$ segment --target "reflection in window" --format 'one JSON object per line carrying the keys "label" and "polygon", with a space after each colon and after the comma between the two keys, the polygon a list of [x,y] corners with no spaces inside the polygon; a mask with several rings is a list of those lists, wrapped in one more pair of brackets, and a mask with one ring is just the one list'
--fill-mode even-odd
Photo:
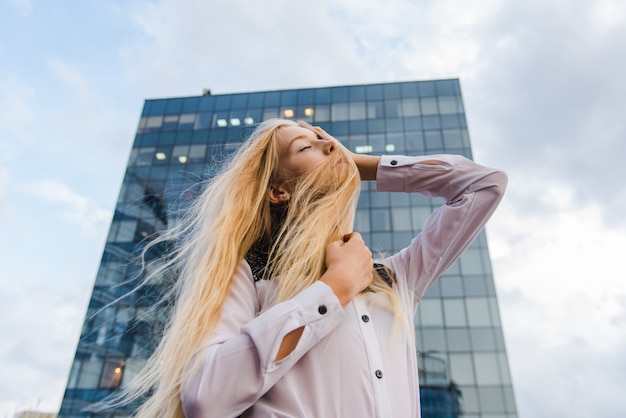
{"label": "reflection in window", "polygon": [[180,130],[188,130],[193,129],[196,117],[196,114],[192,113],[188,113],[190,114],[181,114],[180,116],[178,128]]}
{"label": "reflection in window", "polygon": [[393,229],[395,231],[412,231],[412,226],[410,208],[398,208],[392,207],[391,210]]}
{"label": "reflection in window", "polygon": [[188,162],[193,163],[200,163],[204,161],[204,159],[206,151],[206,145],[202,144],[200,144],[190,145],[188,157]]}
{"label": "reflection in window", "polygon": [[268,108],[263,110],[263,120],[265,121],[270,119],[279,117],[279,109],[277,108]]}
{"label": "reflection in window", "polygon": [[369,119],[384,118],[383,103],[381,102],[369,102],[367,105],[367,118]]}
{"label": "reflection in window", "polygon": [[194,130],[196,130],[207,129],[211,127],[213,119],[213,113],[211,112],[204,112],[197,114],[194,125]]}
{"label": "reflection in window", "polygon": [[144,126],[145,131],[149,132],[152,131],[158,130],[162,127],[163,117],[161,116],[152,116],[145,118],[146,120]]}
{"label": "reflection in window", "polygon": [[367,118],[367,108],[365,102],[351,102],[349,105],[349,120],[361,120]]}
{"label": "reflection in window", "polygon": [[109,359],[105,361],[100,382],[100,388],[111,389],[117,388],[121,383],[124,367],[124,361],[121,359]]}
{"label": "reflection in window", "polygon": [[466,303],[469,327],[488,327],[492,326],[487,298],[466,298]]}
{"label": "reflection in window", "polygon": [[188,155],[189,147],[185,145],[180,145],[174,147],[172,152],[173,162],[183,164],[187,163],[188,159]]}
{"label": "reflection in window", "polygon": [[168,115],[164,117],[162,127],[162,131],[171,131],[175,130],[178,126],[179,115]]}
{"label": "reflection in window", "polygon": [[423,329],[422,333],[424,341],[424,351],[428,352],[429,351],[442,352],[446,352],[446,345],[444,331],[443,329]]}
{"label": "reflection in window", "polygon": [[423,98],[420,100],[422,113],[424,115],[433,115],[438,114],[437,98],[435,97],[429,97],[427,98]]}
{"label": "reflection in window", "polygon": [[437,298],[431,299],[423,299],[419,304],[420,317],[422,326],[426,327],[431,326],[443,326],[443,318],[441,306],[441,299]]}
{"label": "reflection in window", "polygon": [[349,108],[347,103],[335,103],[331,105],[331,117],[332,121],[341,121],[349,119]]}
{"label": "reflection in window", "polygon": [[316,105],[314,115],[314,121],[317,122],[325,122],[330,120],[330,107],[327,105]]}
{"label": "reflection in window", "polygon": [[451,327],[463,327],[467,326],[467,321],[465,311],[465,307],[462,299],[444,299],[443,304],[445,316],[445,320],[446,326]]}
{"label": "reflection in window", "polygon": [[440,96],[438,99],[439,106],[441,114],[450,114],[461,113],[463,112],[462,103],[460,100],[457,100],[456,96]]}
{"label": "reflection in window", "polygon": [[370,227],[370,215],[368,210],[357,210],[355,218],[355,231],[364,232],[370,232],[371,228]]}
{"label": "reflection in window", "polygon": [[400,103],[400,115],[398,116],[404,117],[408,117],[417,116],[421,115],[418,98],[410,98],[408,99],[403,99]]}
{"label": "reflection in window", "polygon": [[461,354],[451,353],[449,357],[450,376],[451,380],[460,385],[471,385],[475,384],[474,372],[474,368],[470,354]]}
{"label": "reflection in window", "polygon": [[98,387],[99,380],[102,364],[100,360],[96,359],[90,360],[83,360],[81,366],[76,388],[81,389],[94,389]]}
{"label": "reflection in window", "polygon": [[448,348],[451,352],[466,352],[471,350],[470,342],[470,338],[469,333],[467,328],[454,328],[450,329],[446,329],[446,333]]}
{"label": "reflection in window", "polygon": [[126,386],[136,377],[146,364],[146,360],[141,358],[130,358],[126,360],[124,367],[121,384],[122,387]]}
{"label": "reflection in window", "polygon": [[470,248],[464,252],[460,259],[461,268],[463,275],[479,275],[485,273],[482,265],[481,255],[482,251],[480,249]]}

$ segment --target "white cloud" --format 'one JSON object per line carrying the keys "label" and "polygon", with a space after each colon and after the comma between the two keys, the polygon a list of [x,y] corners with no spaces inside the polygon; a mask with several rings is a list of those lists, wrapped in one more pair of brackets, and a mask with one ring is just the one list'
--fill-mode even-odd
{"label": "white cloud", "polygon": [[108,225],[111,219],[111,213],[101,208],[93,201],[75,192],[63,183],[56,180],[49,180],[45,179],[21,184],[20,189],[39,198],[44,201],[59,204],[64,208],[61,213],[64,220],[69,223],[77,226],[85,233],[89,235],[100,234]]}
{"label": "white cloud", "polygon": [[[618,52],[626,49],[626,4],[621,0],[528,1],[502,0],[465,1],[443,0],[434,2],[353,0],[341,2],[236,1],[165,0],[113,5],[115,24],[132,23],[137,31],[118,46],[120,57],[100,73],[89,63],[66,59],[72,41],[46,51],[24,51],[24,56],[44,57],[45,68],[60,82],[53,106],[22,78],[34,73],[24,63],[20,76],[0,75],[0,159],[8,160],[16,154],[16,144],[35,144],[45,152],[44,163],[23,169],[32,178],[61,176],[36,172],[53,160],[57,170],[68,170],[66,178],[93,183],[93,172],[120,173],[132,132],[142,98],[195,95],[208,86],[214,93],[460,76],[475,155],[479,161],[506,169],[512,178],[507,196],[488,229],[520,416],[589,416],[620,417],[625,407],[621,390],[626,383],[623,355],[626,349],[626,291],[623,278],[626,270],[621,252],[625,246],[626,170],[622,160],[626,154],[625,85],[626,62]],[[53,401],[60,398],[73,353],[74,336],[56,328],[49,330],[40,318],[48,315],[77,334],[82,311],[68,302],[86,299],[70,293],[58,297],[58,282],[46,288],[46,278],[30,279],[22,292],[1,288],[0,312],[6,319],[13,310],[22,318],[26,299],[35,319],[14,320],[14,325],[37,339],[15,334],[13,350],[24,351],[24,362],[3,355],[3,367],[21,379],[0,391],[14,395],[10,398],[32,406],[37,400],[24,392]],[[44,180],[28,182],[21,178],[22,191],[43,201],[41,217],[56,215],[87,232],[103,234],[111,215],[91,199],[58,181]],[[7,186],[7,170],[0,172],[0,212]],[[0,400],[0,414],[14,411],[8,396]],[[11,0],[28,13],[32,2]],[[97,185],[98,194],[115,186]],[[13,176],[20,176],[15,166],[7,166]],[[89,286],[84,273],[79,282]]]}
{"label": "white cloud", "polygon": [[59,59],[51,59],[47,63],[53,74],[67,86],[73,93],[75,99],[81,102],[89,102],[96,98],[96,90],[85,74],[73,65]]}
{"label": "white cloud", "polygon": [[8,170],[2,166],[0,166],[0,217],[5,217],[9,209],[9,204],[6,197],[10,176]]}
{"label": "white cloud", "polygon": [[[622,254],[626,244],[626,231],[605,226],[602,219],[602,210],[594,204],[578,205],[570,185],[551,181],[538,182],[512,178],[506,200],[488,227],[490,245],[514,384],[518,399],[520,416],[559,416],[562,411],[570,408],[570,416],[584,417],[589,416],[617,417],[626,404],[619,392],[626,383],[626,373],[618,366],[626,341],[626,333],[623,322],[626,317],[626,283],[623,279],[626,271],[626,260]],[[539,212],[528,212],[523,209],[525,199],[542,202],[545,207]],[[593,396],[582,396],[594,384],[603,388]],[[611,375],[611,385],[598,383],[607,381]]]}
{"label": "white cloud", "polygon": [[33,139],[28,131],[34,120],[34,113],[30,101],[35,95],[34,89],[29,85],[24,83],[16,75],[9,75],[0,80],[0,158],[5,159],[13,155],[17,144],[33,144]]}
{"label": "white cloud", "polygon": [[184,8],[176,1],[167,0],[157,3],[140,3],[132,9],[133,22],[142,34],[122,51],[127,67],[127,82],[142,86],[150,98],[156,95],[168,95],[200,94],[204,87],[212,88],[214,93],[305,86],[364,80],[365,68],[344,31],[319,3],[288,3],[278,0],[260,3],[240,1],[189,1]]}
{"label": "white cloud", "polygon": [[50,411],[57,411],[61,400],[78,338],[77,324],[81,324],[85,311],[84,302],[89,291],[90,281],[86,280],[74,271],[57,264],[55,272],[51,272],[45,281],[20,273],[7,277],[0,281],[0,316],[11,319],[0,322],[0,331],[4,342],[0,349],[0,411],[6,413],[24,409],[34,409]]}
{"label": "white cloud", "polygon": [[32,7],[32,1],[30,0],[8,0],[9,3],[19,10],[19,11],[23,16],[27,16],[30,14]]}

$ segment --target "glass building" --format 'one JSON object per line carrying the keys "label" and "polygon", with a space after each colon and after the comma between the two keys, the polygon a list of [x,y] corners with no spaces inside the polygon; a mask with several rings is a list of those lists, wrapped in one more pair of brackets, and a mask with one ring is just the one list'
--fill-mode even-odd
{"label": "glass building", "polygon": [[[459,80],[441,80],[317,88],[216,95],[150,100],[145,102],[68,382],[59,417],[128,416],[128,411],[122,410],[99,415],[83,411],[85,407],[128,383],[139,371],[154,348],[166,313],[149,309],[159,299],[173,278],[165,277],[133,293],[141,269],[135,258],[147,238],[171,224],[200,192],[201,181],[214,175],[222,160],[238,148],[257,123],[270,118],[280,117],[305,121],[322,127],[356,153],[420,155],[424,154],[451,153],[472,156]],[[462,257],[449,268],[427,293],[415,318],[420,374],[423,417],[513,418],[517,415],[485,233],[483,230]],[[415,194],[374,192],[374,186],[364,182],[357,212],[355,230],[361,232],[371,250],[394,252],[406,246],[432,211],[444,202]],[[154,258],[167,248],[157,248],[147,258]]]}

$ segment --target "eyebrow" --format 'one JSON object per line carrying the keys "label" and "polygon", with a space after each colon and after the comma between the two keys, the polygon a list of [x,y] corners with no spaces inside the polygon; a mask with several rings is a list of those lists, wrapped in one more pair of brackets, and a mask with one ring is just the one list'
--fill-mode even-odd
{"label": "eyebrow", "polygon": [[[292,145],[296,140],[301,139],[311,139],[305,134],[301,134],[291,140],[288,145],[288,148],[291,148]],[[310,132],[314,133],[313,131]]]}
{"label": "eyebrow", "polygon": [[294,142],[299,139],[307,139],[307,136],[303,134],[293,138],[289,143],[288,145],[290,148],[293,143]]}

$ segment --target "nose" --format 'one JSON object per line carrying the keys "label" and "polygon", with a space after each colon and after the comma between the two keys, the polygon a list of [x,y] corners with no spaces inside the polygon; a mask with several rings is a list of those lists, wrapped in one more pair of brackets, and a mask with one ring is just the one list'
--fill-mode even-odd
{"label": "nose", "polygon": [[324,141],[323,148],[324,153],[328,155],[335,151],[336,145],[334,140],[330,139],[331,140],[321,140]]}

